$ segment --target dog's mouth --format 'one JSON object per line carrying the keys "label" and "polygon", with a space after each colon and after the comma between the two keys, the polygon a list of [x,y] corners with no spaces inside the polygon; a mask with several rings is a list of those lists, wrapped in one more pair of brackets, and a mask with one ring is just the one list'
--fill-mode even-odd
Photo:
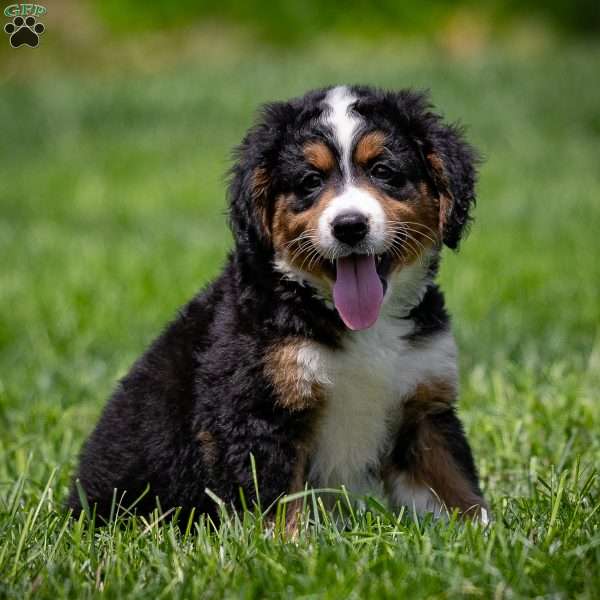
{"label": "dog's mouth", "polygon": [[388,283],[387,279],[391,268],[392,260],[390,253],[386,252],[378,255],[368,254],[350,254],[329,262],[328,267],[334,279],[333,296],[335,306],[341,318],[348,328],[352,330],[360,330],[369,328],[375,323],[379,315]]}

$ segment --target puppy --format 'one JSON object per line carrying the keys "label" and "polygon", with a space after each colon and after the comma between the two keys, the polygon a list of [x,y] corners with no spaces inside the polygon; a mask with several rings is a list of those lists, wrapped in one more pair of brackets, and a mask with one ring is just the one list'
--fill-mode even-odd
{"label": "puppy", "polygon": [[[229,216],[235,242],[220,276],[183,308],[118,385],[82,452],[69,503],[77,515],[86,500],[102,516],[110,515],[113,498],[142,512],[180,507],[186,512],[215,514],[215,504],[206,489],[234,508],[259,500],[264,508],[287,494],[313,488],[347,488],[352,494],[385,496],[391,508],[439,515],[452,510],[485,520],[486,512],[470,447],[456,412],[458,359],[443,296],[435,281],[443,245],[456,250],[475,200],[476,156],[458,127],[444,124],[423,95],[409,90],[390,92],[362,86],[341,86],[313,91],[300,98],[266,105],[236,152],[229,191]],[[253,481],[252,456],[259,488]]]}

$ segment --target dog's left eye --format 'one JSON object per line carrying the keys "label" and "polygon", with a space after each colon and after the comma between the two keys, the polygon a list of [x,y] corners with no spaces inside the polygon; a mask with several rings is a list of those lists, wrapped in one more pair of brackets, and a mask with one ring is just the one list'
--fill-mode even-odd
{"label": "dog's left eye", "polygon": [[377,179],[384,181],[388,181],[392,179],[396,176],[396,172],[386,164],[379,162],[371,166],[370,172],[371,176]]}
{"label": "dog's left eye", "polygon": [[307,174],[301,179],[300,184],[301,188],[307,193],[315,192],[321,188],[324,182],[323,177],[320,173],[312,172]]}

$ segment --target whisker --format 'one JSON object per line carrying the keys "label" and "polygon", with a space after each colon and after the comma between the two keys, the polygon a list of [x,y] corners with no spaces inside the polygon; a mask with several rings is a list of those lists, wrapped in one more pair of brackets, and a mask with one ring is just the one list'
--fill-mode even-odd
{"label": "whisker", "polygon": [[304,264],[309,260],[311,260],[314,255],[317,251],[314,247],[304,258],[300,266],[300,270],[302,270],[304,268]]}
{"label": "whisker", "polygon": [[413,242],[423,251],[425,251],[426,250],[425,245],[407,232],[407,238],[411,240]]}
{"label": "whisker", "polygon": [[322,258],[322,257],[319,251],[315,248],[314,253],[313,251],[313,256],[310,261],[308,266],[308,270],[310,270],[312,267],[314,261],[318,262],[319,259]]}
{"label": "whisker", "polygon": [[[401,232],[404,238],[403,243],[413,256],[418,259],[421,265],[423,264],[422,259],[422,253],[425,249],[424,245],[413,237],[409,232],[405,226]],[[421,249],[421,253],[419,250],[419,245]]]}
{"label": "whisker", "polygon": [[295,260],[303,254],[308,250],[313,247],[312,243],[303,244],[303,245],[294,251],[290,253],[290,260],[293,261]]}
{"label": "whisker", "polygon": [[310,228],[305,230],[300,234],[296,237],[284,244],[284,248],[287,248],[308,238],[309,240],[316,239],[317,232],[316,228]]}
{"label": "whisker", "polygon": [[439,240],[438,239],[434,239],[427,235],[422,232],[417,231],[411,228],[407,228],[406,230],[411,233],[417,234],[431,241],[431,243],[435,245]]}
{"label": "whisker", "polygon": [[410,226],[416,226],[425,230],[431,233],[432,235],[437,236],[438,232],[434,229],[426,224],[422,222],[410,221],[393,221],[389,223],[389,225]]}
{"label": "whisker", "polygon": [[429,240],[432,244],[436,245],[439,241],[439,237],[437,236],[434,238],[423,232],[408,226],[404,223],[395,223],[391,224],[386,228],[388,233],[397,233],[405,231],[417,234]]}
{"label": "whisker", "polygon": [[406,221],[402,221],[403,224],[408,225],[416,225],[424,228],[428,231],[433,235],[437,237],[438,233],[437,231],[424,223],[420,222]]}
{"label": "whisker", "polygon": [[421,249],[414,243],[417,241],[411,238],[407,240],[407,244],[415,258],[417,258],[421,257],[423,253]]}

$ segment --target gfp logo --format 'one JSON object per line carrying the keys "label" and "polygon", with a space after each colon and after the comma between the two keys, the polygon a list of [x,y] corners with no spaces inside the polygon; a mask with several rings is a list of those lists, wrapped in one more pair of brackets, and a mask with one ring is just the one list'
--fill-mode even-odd
{"label": "gfp logo", "polygon": [[7,7],[4,11],[5,16],[12,17],[12,21],[5,25],[4,30],[9,36],[11,46],[15,48],[24,45],[31,47],[37,47],[39,43],[39,37],[45,30],[45,26],[37,18],[47,13],[46,7],[38,4],[14,4]]}

